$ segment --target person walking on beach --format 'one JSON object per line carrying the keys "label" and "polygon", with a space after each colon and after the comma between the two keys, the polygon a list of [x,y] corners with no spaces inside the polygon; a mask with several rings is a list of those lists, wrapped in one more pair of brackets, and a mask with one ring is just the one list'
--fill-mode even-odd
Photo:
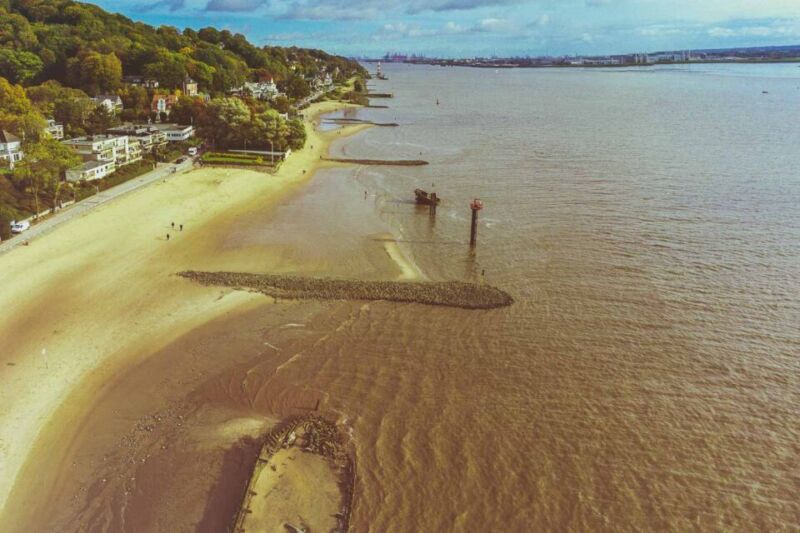
{"label": "person walking on beach", "polygon": [[172,221],[171,226],[174,230],[175,226],[175,223],[173,222]]}
{"label": "person walking on beach", "polygon": [[183,224],[180,224],[180,230],[182,233],[183,229]]}
{"label": "person walking on beach", "polygon": [[166,235],[166,240],[169,241],[170,239],[170,235],[168,232]]}

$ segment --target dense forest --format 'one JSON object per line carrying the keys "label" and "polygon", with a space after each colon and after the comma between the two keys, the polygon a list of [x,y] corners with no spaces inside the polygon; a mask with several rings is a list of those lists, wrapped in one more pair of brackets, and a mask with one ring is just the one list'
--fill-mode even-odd
{"label": "dense forest", "polygon": [[0,0],[0,75],[15,84],[27,86],[54,79],[63,85],[83,90],[90,95],[120,89],[124,75],[142,75],[157,79],[163,88],[177,89],[187,75],[197,81],[201,89],[216,97],[246,81],[270,76],[288,89],[298,80],[317,75],[322,70],[336,74],[341,81],[364,71],[355,61],[310,49],[253,46],[243,35],[212,28],[178,30],[170,26],[153,27],[118,14],[109,13],[96,6],[67,0]]}

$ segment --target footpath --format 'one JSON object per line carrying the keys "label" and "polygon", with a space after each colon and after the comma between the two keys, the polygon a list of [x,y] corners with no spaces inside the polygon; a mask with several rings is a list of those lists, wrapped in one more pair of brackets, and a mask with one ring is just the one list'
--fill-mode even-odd
{"label": "footpath", "polygon": [[179,172],[190,170],[194,162],[190,159],[180,164],[168,163],[161,163],[152,171],[108,189],[65,208],[50,216],[40,222],[33,225],[26,231],[0,243],[0,256],[9,251],[51,231],[62,224],[87,213],[98,206],[106,203],[126,194],[151,184],[160,180],[169,178]]}

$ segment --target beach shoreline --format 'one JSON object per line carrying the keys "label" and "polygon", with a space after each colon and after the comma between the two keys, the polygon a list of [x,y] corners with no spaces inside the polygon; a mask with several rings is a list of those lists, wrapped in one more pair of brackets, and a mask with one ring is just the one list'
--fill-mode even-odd
{"label": "beach shoreline", "polygon": [[[188,267],[247,267],[252,260],[246,253],[219,253],[219,243],[224,237],[224,230],[256,205],[260,209],[276,204],[311,179],[316,170],[329,164],[322,161],[332,141],[355,134],[371,126],[362,124],[321,132],[313,126],[321,116],[353,105],[336,102],[321,102],[306,110],[308,138],[305,148],[294,153],[275,174],[266,175],[253,172],[206,167],[126,194],[43,235],[28,247],[18,248],[0,257],[0,266],[13,273],[0,291],[0,304],[8,311],[0,320],[0,337],[8,340],[0,357],[0,406],[0,525],[13,531],[24,525],[47,501],[46,474],[71,452],[67,444],[80,427],[84,413],[120,371],[137,364],[189,332],[217,318],[237,316],[264,304],[263,298],[253,294],[213,291],[172,275]],[[183,232],[170,227],[171,221],[187,226]],[[407,265],[398,267],[407,274]]]}

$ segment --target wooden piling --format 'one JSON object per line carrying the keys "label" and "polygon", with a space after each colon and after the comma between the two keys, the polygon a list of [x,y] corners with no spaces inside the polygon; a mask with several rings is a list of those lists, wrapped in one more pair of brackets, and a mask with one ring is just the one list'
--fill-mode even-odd
{"label": "wooden piling", "polygon": [[477,242],[477,229],[478,211],[483,208],[483,202],[476,198],[470,203],[470,207],[472,212],[471,224],[470,243],[470,247],[475,247]]}
{"label": "wooden piling", "polygon": [[433,193],[431,193],[430,213],[431,217],[436,215],[436,209],[438,201],[438,197],[434,191]]}

